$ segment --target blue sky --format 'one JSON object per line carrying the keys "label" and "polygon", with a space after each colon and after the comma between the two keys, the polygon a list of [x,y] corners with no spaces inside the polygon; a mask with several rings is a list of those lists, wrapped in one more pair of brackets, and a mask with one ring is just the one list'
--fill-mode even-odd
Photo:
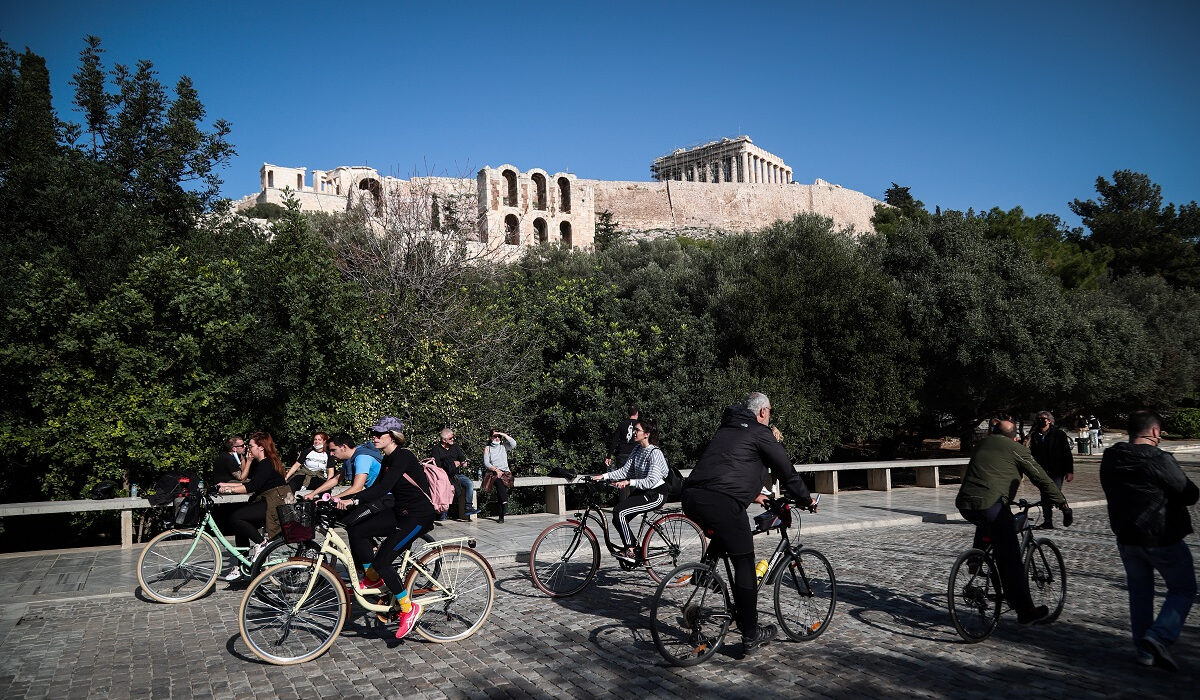
{"label": "blue sky", "polygon": [[1199,2],[728,2],[551,2],[349,3],[133,2],[45,0],[0,8],[0,37],[19,51],[27,47],[48,59],[58,116],[77,121],[68,84],[87,33],[102,37],[109,65],[150,59],[169,86],[182,74],[192,77],[211,117],[230,120],[238,155],[224,173],[223,195],[235,198],[257,191],[261,163],[322,169],[363,163],[400,178],[422,173],[468,175],[487,164],[572,171],[583,178],[648,181],[650,160],[679,147],[742,133],[786,160],[802,184],[820,178],[879,197],[894,180],[930,206],[958,209],[1022,206],[1028,213],[1055,213],[1076,224],[1066,204],[1074,198],[1093,198],[1095,177],[1127,168],[1148,174],[1174,203],[1200,199],[1200,41]]}

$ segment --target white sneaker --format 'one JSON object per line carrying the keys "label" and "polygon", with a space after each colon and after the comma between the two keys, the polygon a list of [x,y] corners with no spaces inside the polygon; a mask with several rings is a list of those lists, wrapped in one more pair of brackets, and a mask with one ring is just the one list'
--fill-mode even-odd
{"label": "white sneaker", "polygon": [[248,550],[247,557],[251,562],[256,561],[261,554],[265,549],[267,544],[267,540],[263,540],[263,541],[253,546]]}
{"label": "white sneaker", "polygon": [[232,582],[239,580],[242,576],[241,572],[239,567],[235,566],[227,573],[222,577],[223,581]]}

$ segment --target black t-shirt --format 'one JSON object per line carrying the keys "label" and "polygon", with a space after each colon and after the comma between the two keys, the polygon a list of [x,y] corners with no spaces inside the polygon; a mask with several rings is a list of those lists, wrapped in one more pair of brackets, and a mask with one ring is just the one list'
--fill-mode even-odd
{"label": "black t-shirt", "polygon": [[250,467],[246,487],[247,494],[251,494],[251,501],[263,492],[286,484],[283,476],[277,473],[269,459],[261,459],[253,462]]}

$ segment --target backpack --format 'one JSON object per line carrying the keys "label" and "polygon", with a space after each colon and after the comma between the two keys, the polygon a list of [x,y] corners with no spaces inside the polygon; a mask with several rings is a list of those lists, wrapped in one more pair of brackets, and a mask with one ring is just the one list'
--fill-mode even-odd
{"label": "backpack", "polygon": [[684,478],[679,470],[673,465],[668,465],[668,474],[665,480],[668,489],[667,496],[667,501],[672,502],[678,501],[682,494]]}
{"label": "backpack", "polygon": [[406,472],[403,477],[424,494],[430,501],[437,513],[445,513],[449,508],[455,496],[455,489],[446,471],[437,466],[433,458],[427,458],[419,462],[430,486],[430,493],[426,494]]}

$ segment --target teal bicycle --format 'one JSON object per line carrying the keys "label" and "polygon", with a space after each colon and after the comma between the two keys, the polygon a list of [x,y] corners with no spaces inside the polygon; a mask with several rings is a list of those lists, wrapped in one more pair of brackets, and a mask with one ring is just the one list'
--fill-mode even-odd
{"label": "teal bicycle", "polygon": [[[221,531],[211,513],[214,500],[209,493],[199,493],[197,498],[189,502],[186,498],[182,501],[198,511],[198,522],[192,525],[172,527],[153,538],[142,551],[137,560],[137,580],[144,594],[155,601],[171,604],[188,602],[200,598],[213,590],[221,570],[223,549],[231,555],[247,581],[264,569],[295,557],[315,558],[321,545],[311,539],[291,544],[281,535],[270,540],[255,559],[248,558],[249,548],[232,546]],[[196,514],[180,513],[181,502],[176,508],[171,524],[196,521]]]}

